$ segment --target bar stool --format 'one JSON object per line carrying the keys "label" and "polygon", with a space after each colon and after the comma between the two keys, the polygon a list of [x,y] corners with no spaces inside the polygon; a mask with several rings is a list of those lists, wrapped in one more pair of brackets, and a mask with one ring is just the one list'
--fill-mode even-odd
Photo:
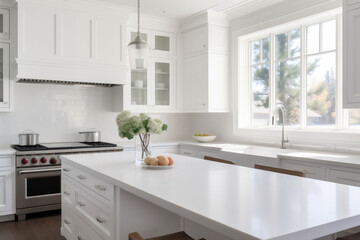
{"label": "bar stool", "polygon": [[[147,239],[142,238],[139,233],[136,232],[132,233],[129,234],[129,240],[195,240],[189,236],[184,232],[182,231],[183,232],[179,232],[171,234],[161,236]],[[202,238],[202,239],[199,240],[207,240]]]}
{"label": "bar stool", "polygon": [[356,233],[354,234],[342,237],[337,238],[336,240],[359,240],[360,238],[360,233]]}
{"label": "bar stool", "polygon": [[291,170],[280,168],[272,167],[261,165],[255,164],[254,167],[256,169],[264,170],[274,172],[286,174],[295,176],[304,177],[305,177],[305,173],[300,171]]}
{"label": "bar stool", "polygon": [[217,158],[209,156],[204,156],[204,160],[206,160],[218,162],[222,163],[235,165],[235,163],[231,161]]}

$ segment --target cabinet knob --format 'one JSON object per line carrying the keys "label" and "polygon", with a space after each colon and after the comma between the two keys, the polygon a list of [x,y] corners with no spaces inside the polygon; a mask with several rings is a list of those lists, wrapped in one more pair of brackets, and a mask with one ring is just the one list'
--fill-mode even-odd
{"label": "cabinet knob", "polygon": [[85,203],[79,201],[79,202],[76,203],[81,207],[84,207],[85,205]]}
{"label": "cabinet knob", "polygon": [[64,191],[64,194],[69,196],[70,194],[71,196],[70,192],[66,191]]}
{"label": "cabinet knob", "polygon": [[66,168],[64,168],[63,171],[68,172],[70,172],[70,169]]}
{"label": "cabinet knob", "polygon": [[87,179],[86,178],[86,177],[82,175],[78,175],[77,178],[81,180]]}
{"label": "cabinet knob", "polygon": [[205,44],[203,44],[202,47],[205,48],[208,46]]}
{"label": "cabinet knob", "polygon": [[68,225],[69,223],[70,225],[70,221],[66,219],[65,218],[64,223]]}
{"label": "cabinet knob", "polygon": [[101,191],[105,191],[107,188],[104,186],[99,185],[95,185],[95,188]]}
{"label": "cabinet knob", "polygon": [[78,236],[77,239],[80,240],[86,240],[80,236]]}
{"label": "cabinet knob", "polygon": [[99,223],[103,223],[107,221],[106,220],[100,217],[96,217],[96,219]]}

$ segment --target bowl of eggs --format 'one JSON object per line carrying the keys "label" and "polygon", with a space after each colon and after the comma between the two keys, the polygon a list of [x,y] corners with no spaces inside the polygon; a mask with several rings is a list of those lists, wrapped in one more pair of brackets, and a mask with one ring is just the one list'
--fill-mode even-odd
{"label": "bowl of eggs", "polygon": [[153,157],[149,156],[144,159],[144,163],[142,163],[142,167],[146,168],[163,169],[169,168],[173,167],[174,161],[172,157],[161,156]]}
{"label": "bowl of eggs", "polygon": [[196,134],[192,136],[196,141],[204,143],[214,141],[216,138],[216,136],[214,136],[206,134]]}

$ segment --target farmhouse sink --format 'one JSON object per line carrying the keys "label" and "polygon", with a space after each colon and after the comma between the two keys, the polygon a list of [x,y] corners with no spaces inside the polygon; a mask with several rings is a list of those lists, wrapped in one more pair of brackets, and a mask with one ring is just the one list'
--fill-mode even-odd
{"label": "farmhouse sink", "polygon": [[296,151],[295,150],[266,147],[256,146],[240,145],[236,145],[234,146],[221,148],[223,152],[240,153],[250,155],[266,157],[277,158],[278,153],[279,154],[283,154],[288,153]]}

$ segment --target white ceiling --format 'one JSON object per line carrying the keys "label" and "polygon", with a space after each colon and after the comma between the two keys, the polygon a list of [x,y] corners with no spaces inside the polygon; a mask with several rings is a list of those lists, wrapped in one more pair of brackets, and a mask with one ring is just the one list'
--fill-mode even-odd
{"label": "white ceiling", "polygon": [[[268,0],[141,0],[141,13],[152,15],[160,16],[169,17],[177,19],[182,19],[190,16],[207,9],[212,9],[221,12],[225,12],[234,7],[239,8],[245,7],[246,8],[250,5],[257,4],[261,2],[273,2]],[[102,1],[119,4],[133,9],[135,10],[137,7],[137,0],[100,0]]]}

